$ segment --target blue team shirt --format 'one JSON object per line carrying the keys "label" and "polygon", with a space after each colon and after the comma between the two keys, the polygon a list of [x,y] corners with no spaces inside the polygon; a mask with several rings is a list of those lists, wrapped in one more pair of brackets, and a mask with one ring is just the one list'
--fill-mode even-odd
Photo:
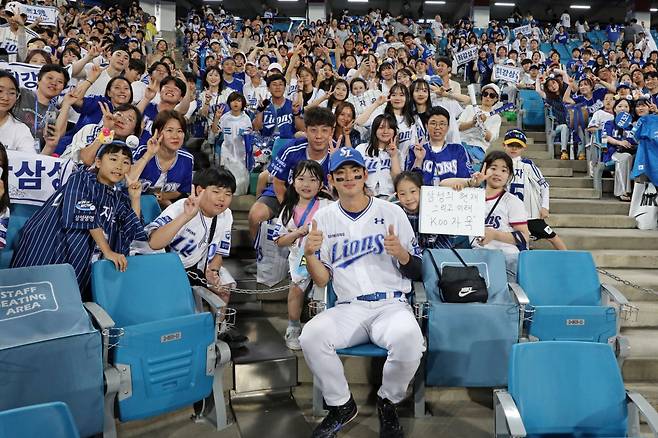
{"label": "blue team shirt", "polygon": [[[628,140],[631,145],[636,145],[637,143],[633,137],[630,130],[625,130],[621,131],[616,126],[614,120],[609,120],[604,125],[603,130],[607,136],[621,141],[624,140]],[[616,152],[631,152],[631,151],[616,145],[608,144],[606,150],[602,154],[602,163],[609,163],[612,159],[612,155]]]}
{"label": "blue team shirt", "polygon": [[86,125],[91,124],[99,124],[102,120],[103,115],[98,102],[102,102],[108,105],[110,111],[113,112],[114,108],[109,98],[102,96],[96,95],[94,96],[84,97],[80,111],[79,109],[80,116],[73,129],[64,135],[60,140],[55,151],[56,154],[61,155],[71,143],[75,134]]}
{"label": "blue team shirt", "polygon": [[143,114],[143,118],[144,128],[141,135],[140,140],[140,144],[145,145],[152,136],[152,129],[153,123],[159,112],[157,105],[150,102],[146,107]]}
{"label": "blue team shirt", "polygon": [[613,24],[611,24],[606,27],[607,39],[613,44],[615,44],[619,38],[621,31],[621,29],[619,25]]}
{"label": "blue team shirt", "polygon": [[[292,184],[294,170],[299,162],[309,159],[307,154],[308,142],[304,141],[299,143],[293,143],[286,147],[286,149],[280,153],[273,159],[268,168],[269,173],[280,180],[285,181],[287,185]],[[323,182],[325,188],[328,184],[327,177],[329,173],[329,155],[327,154],[320,164],[322,168],[324,177]],[[272,185],[268,185],[263,192],[263,196],[267,196],[274,197],[275,195]]]}
{"label": "blue team shirt", "polygon": [[[286,99],[284,104],[280,108],[276,108],[273,103],[270,103],[263,113],[263,126],[260,133],[264,136],[274,136],[278,138],[293,138],[296,130],[295,129],[292,102],[291,100]],[[278,135],[275,135],[275,130],[278,126]]]}
{"label": "blue team shirt", "polygon": [[[461,144],[447,144],[440,152],[434,152],[429,142],[422,145],[426,153],[422,165],[422,169],[417,169],[423,173],[423,185],[433,185],[435,180],[439,181],[451,178],[471,178],[472,170],[468,156],[464,148]],[[411,169],[415,161],[414,149],[410,149],[406,167],[407,169]]]}
{"label": "blue team shirt", "polygon": [[[192,177],[194,162],[193,156],[184,149],[178,149],[176,160],[166,174],[165,184],[161,187],[161,192],[178,192],[187,194],[191,193]],[[156,157],[153,157],[147,164],[140,176],[141,185],[144,192],[155,186],[162,173]],[[143,145],[134,150],[134,161],[138,160],[146,153],[147,147]]]}
{"label": "blue team shirt", "polygon": [[598,110],[603,108],[603,100],[608,89],[602,88],[598,88],[593,91],[592,98],[587,100],[584,96],[580,95],[573,97],[573,100],[578,104],[585,104],[588,110],[589,115],[591,116]]}
{"label": "blue team shirt", "polygon": [[223,86],[231,89],[241,94],[243,93],[244,81],[243,79],[239,79],[235,74],[233,77],[233,81],[229,83],[228,81],[223,80]]}
{"label": "blue team shirt", "polygon": [[658,184],[658,115],[651,114],[643,116],[639,119],[633,131],[635,139],[639,142],[633,169],[631,173],[631,178],[636,178],[642,175],[646,175],[654,184]]}

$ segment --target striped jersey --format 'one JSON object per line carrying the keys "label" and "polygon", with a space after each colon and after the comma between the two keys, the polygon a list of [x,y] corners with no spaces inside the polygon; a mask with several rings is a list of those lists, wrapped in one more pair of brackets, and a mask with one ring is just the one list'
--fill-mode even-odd
{"label": "striped jersey", "polygon": [[[417,169],[423,173],[423,185],[434,185],[442,180],[453,178],[468,178],[472,175],[472,170],[469,158],[464,148],[461,144],[445,144],[444,147],[437,151],[436,152],[429,142],[422,145],[425,150],[425,156],[421,168]],[[414,150],[411,148],[405,169],[413,169],[415,158]]]}
{"label": "striped jersey", "polygon": [[147,240],[142,223],[133,210],[128,195],[116,187],[107,186],[97,181],[95,172],[82,170],[71,175],[67,182],[48,199],[44,204],[25,224],[18,247],[12,261],[12,267],[25,267],[68,263],[73,266],[81,290],[85,290],[89,284],[92,260],[100,253],[89,230],[101,228],[112,251],[128,256],[132,240]]}
{"label": "striped jersey", "polygon": [[509,192],[518,197],[524,204],[529,219],[539,219],[541,208],[549,209],[549,185],[538,167],[530,159],[519,157],[513,158],[514,174],[508,186]]}

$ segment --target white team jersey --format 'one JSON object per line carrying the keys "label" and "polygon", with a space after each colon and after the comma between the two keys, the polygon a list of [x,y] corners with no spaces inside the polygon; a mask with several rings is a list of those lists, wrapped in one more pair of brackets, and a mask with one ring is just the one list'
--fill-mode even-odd
{"label": "white team jersey", "polygon": [[223,134],[223,140],[221,152],[222,165],[225,165],[225,160],[229,158],[246,166],[246,150],[243,135],[251,130],[252,126],[251,120],[248,115],[244,112],[238,116],[234,116],[229,112],[222,115],[219,124],[220,129]]}
{"label": "white team jersey", "polygon": [[[505,191],[502,195],[503,197],[498,204],[485,223],[485,227],[489,227],[501,232],[512,232],[516,230],[512,227],[515,225],[527,224],[527,216],[523,202],[509,192]],[[505,255],[508,262],[508,267],[510,261],[515,261],[519,250],[516,245],[511,244],[494,240],[483,246],[479,245],[477,238],[473,242],[473,247],[502,250]],[[494,206],[499,197],[486,198],[486,204],[485,211],[487,215]]]}
{"label": "white team jersey", "polygon": [[540,217],[540,209],[543,208],[549,209],[549,185],[540,170],[531,160],[520,157],[513,158],[514,174],[509,186],[509,191],[517,197],[524,203],[526,212],[529,219],[536,219]]}
{"label": "white team jersey", "polygon": [[[492,138],[488,142],[485,140],[481,130],[477,125],[473,127],[460,132],[462,142],[463,142],[469,145],[477,146],[486,151],[491,144],[495,142],[499,135],[501,123],[501,118],[498,114],[488,117],[483,124],[486,130],[492,134]],[[470,104],[464,110],[459,117],[458,124],[472,121],[476,114],[476,108]]]}
{"label": "white team jersey", "polygon": [[245,84],[243,88],[243,94],[247,102],[248,107],[251,109],[256,109],[259,101],[261,102],[272,97],[268,90],[264,80],[261,80],[260,86],[255,86],[250,82]]}
{"label": "white team jersey", "polygon": [[602,109],[598,109],[600,110],[595,111],[590,120],[588,124],[588,128],[592,128],[594,127],[598,129],[603,129],[603,127],[607,121],[614,120],[614,115]]}
{"label": "white team jersey", "polygon": [[336,202],[318,211],[314,218],[319,229],[323,234],[323,240],[319,258],[331,272],[333,286],[339,301],[348,301],[362,295],[378,292],[392,292],[399,291],[406,293],[411,292],[411,281],[401,274],[396,260],[385,253],[384,241],[391,223],[402,246],[413,256],[420,256],[421,251],[416,241],[413,230],[402,208],[387,201],[371,197],[369,205],[357,218],[353,218],[341,207],[340,202]]}
{"label": "white team jersey", "polygon": [[[361,153],[365,160],[366,168],[368,172],[368,177],[366,181],[366,185],[371,191],[374,196],[385,195],[393,195],[395,191],[391,174],[391,158],[388,152],[384,150],[379,150],[379,155],[371,157],[367,155],[366,151],[368,147],[368,143],[362,143],[355,148]],[[398,157],[400,161],[400,166],[405,166],[398,149]]]}
{"label": "white team jersey", "polygon": [[[414,116],[414,121],[410,126],[407,122],[404,116],[400,116],[396,115],[396,117],[398,128],[398,149],[401,155],[402,163],[405,163],[410,149],[414,147],[414,145],[424,140],[425,139],[419,137],[419,134],[425,132],[421,121],[418,116]],[[374,111],[364,127],[369,131],[370,131],[375,118],[384,113],[385,106],[383,105]]]}
{"label": "white team jersey", "polygon": [[[200,212],[180,229],[169,245],[173,252],[177,253],[186,269],[195,266],[203,271],[206,265],[206,261],[210,262],[215,255],[228,256],[230,252],[231,243],[232,211],[227,209],[217,216],[217,221],[212,242],[209,242],[211,225],[213,219],[206,217]],[[183,214],[185,199],[181,199],[170,205],[151,223],[144,228],[149,235],[154,231],[172,221],[179,216]]]}
{"label": "white team jersey", "polygon": [[458,119],[463,111],[463,109],[459,102],[453,99],[445,97],[439,97],[433,93],[431,95],[431,100],[432,106],[440,106],[447,110],[450,114],[449,129],[446,138],[446,143],[450,144],[452,143],[461,144],[461,135],[459,128]]}
{"label": "white team jersey", "polygon": [[356,118],[365,111],[365,109],[375,102],[380,95],[382,94],[380,90],[366,90],[361,96],[357,96],[350,94],[347,101],[353,104],[355,108]]}
{"label": "white team jersey", "polygon": [[285,94],[286,99],[293,101],[297,96],[298,88],[298,82],[297,78],[293,76],[290,81],[286,89],[286,96]]}

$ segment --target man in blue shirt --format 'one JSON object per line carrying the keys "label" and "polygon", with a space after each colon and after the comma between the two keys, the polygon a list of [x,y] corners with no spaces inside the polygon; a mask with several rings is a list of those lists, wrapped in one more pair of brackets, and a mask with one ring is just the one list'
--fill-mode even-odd
{"label": "man in blue shirt", "polygon": [[298,143],[294,142],[272,159],[268,171],[272,178],[272,184],[267,187],[251,208],[249,214],[249,222],[251,237],[255,238],[260,223],[270,219],[279,214],[287,186],[292,182],[292,175],[295,168],[300,161],[307,160],[316,160],[323,168],[325,179],[325,186],[328,172],[328,157],[330,145],[333,145],[332,137],[335,124],[335,115],[327,108],[314,107],[305,112],[303,121],[305,128],[307,141]]}

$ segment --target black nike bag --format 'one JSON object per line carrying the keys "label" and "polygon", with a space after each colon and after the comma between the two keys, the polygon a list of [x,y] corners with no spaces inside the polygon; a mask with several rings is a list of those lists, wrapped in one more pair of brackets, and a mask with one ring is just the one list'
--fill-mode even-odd
{"label": "black nike bag", "polygon": [[467,265],[455,249],[451,249],[464,266],[444,266],[442,272],[438,267],[430,250],[429,252],[432,263],[439,279],[437,283],[440,291],[441,301],[448,303],[470,303],[475,302],[486,303],[488,299],[488,291],[486,282],[479,272],[477,267]]}

